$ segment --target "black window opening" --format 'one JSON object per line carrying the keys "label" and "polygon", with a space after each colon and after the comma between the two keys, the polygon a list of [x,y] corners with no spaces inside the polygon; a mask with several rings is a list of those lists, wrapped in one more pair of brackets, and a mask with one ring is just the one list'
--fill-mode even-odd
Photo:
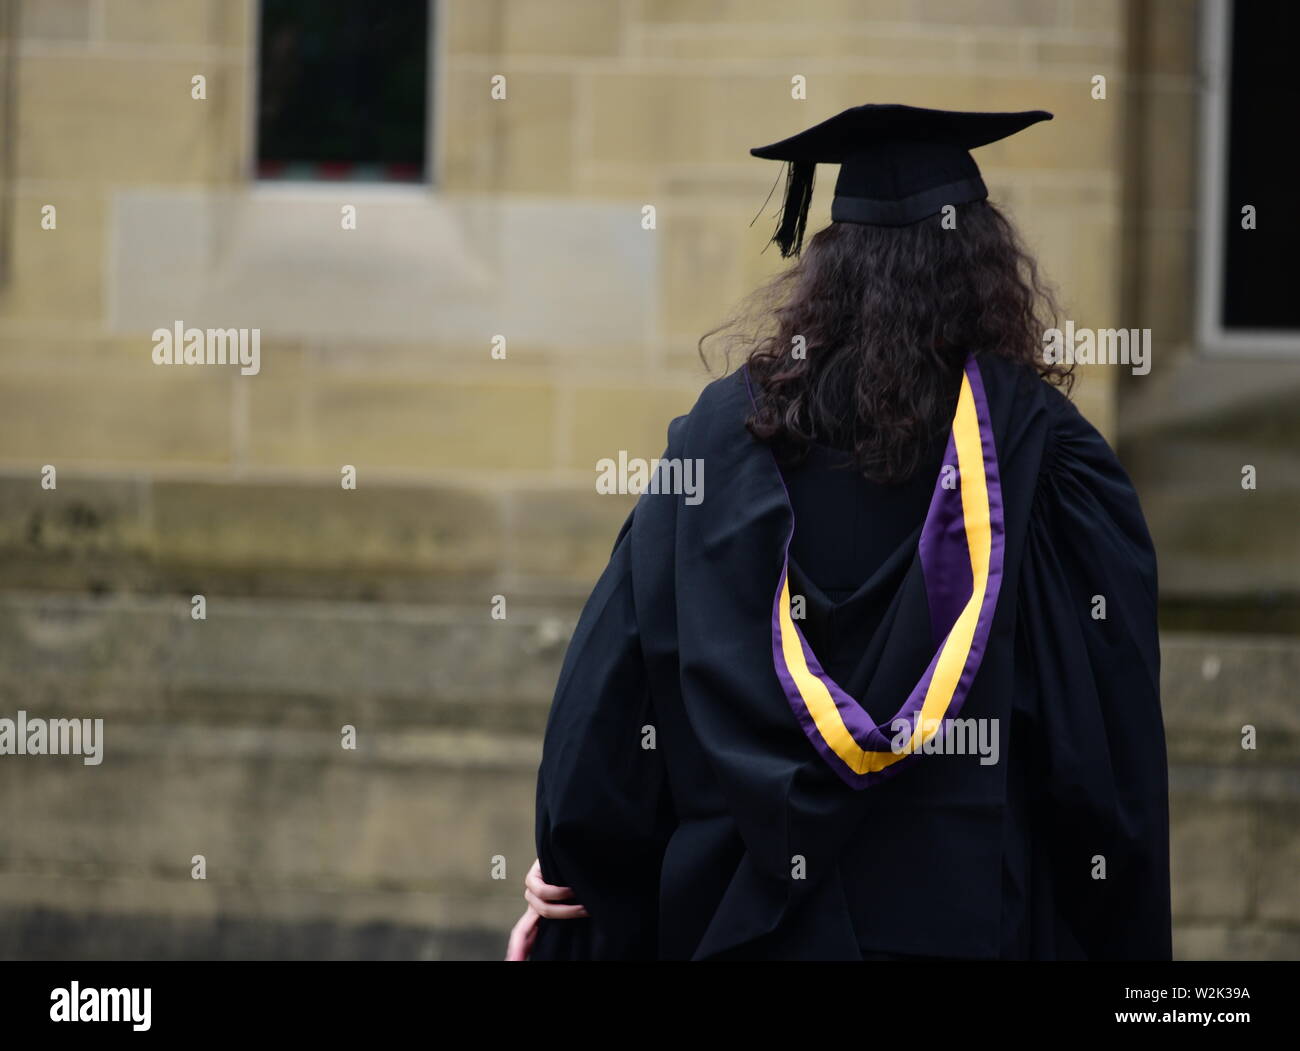
{"label": "black window opening", "polygon": [[[1230,4],[1230,47],[1228,80],[1225,195],[1217,221],[1224,233],[1222,257],[1214,263],[1221,271],[1220,323],[1225,332],[1259,330],[1300,332],[1300,297],[1295,290],[1295,238],[1297,230],[1293,197],[1294,170],[1289,123],[1300,110],[1300,84],[1294,75],[1294,46],[1300,34],[1300,4],[1241,2]],[[1242,208],[1248,204],[1256,208],[1256,229],[1242,229]]]}
{"label": "black window opening", "polygon": [[256,173],[260,179],[305,181],[334,180],[417,182],[427,178],[429,0],[261,0],[258,69]]}

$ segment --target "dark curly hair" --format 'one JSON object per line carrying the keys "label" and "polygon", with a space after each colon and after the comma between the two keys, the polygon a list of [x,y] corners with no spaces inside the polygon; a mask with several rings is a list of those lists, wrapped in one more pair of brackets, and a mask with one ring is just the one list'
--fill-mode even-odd
{"label": "dark curly hair", "polygon": [[1041,352],[1043,331],[1053,326],[1060,309],[1008,219],[989,201],[956,205],[955,228],[945,230],[938,217],[901,228],[833,223],[814,235],[799,261],[758,289],[736,316],[701,337],[699,352],[707,365],[706,343],[722,335],[728,346],[745,350],[757,408],[746,422],[751,435],[772,447],[782,462],[800,462],[814,441],[852,451],[860,471],[874,482],[906,481],[952,422],[962,365],[968,352],[998,356],[1025,364],[1046,379],[1069,388],[1073,378],[1069,367],[1044,363]]}

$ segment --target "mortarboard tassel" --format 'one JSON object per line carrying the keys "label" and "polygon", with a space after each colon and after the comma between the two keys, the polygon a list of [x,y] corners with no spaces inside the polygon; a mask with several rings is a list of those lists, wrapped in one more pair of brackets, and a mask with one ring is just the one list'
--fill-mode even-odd
{"label": "mortarboard tassel", "polygon": [[812,196],[816,166],[814,162],[795,161],[787,163],[786,193],[780,222],[772,239],[779,247],[783,258],[798,254],[801,248],[809,208]]}

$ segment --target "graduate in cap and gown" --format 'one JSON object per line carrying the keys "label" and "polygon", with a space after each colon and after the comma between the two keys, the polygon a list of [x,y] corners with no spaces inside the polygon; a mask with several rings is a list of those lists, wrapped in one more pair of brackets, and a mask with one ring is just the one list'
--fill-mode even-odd
{"label": "graduate in cap and gown", "polygon": [[[723,327],[745,358],[668,427],[665,461],[700,464],[704,498],[689,500],[666,484],[640,497],[580,618],[563,664],[545,734],[536,798],[537,861],[526,882],[527,910],[512,933],[509,958],[543,960],[1168,959],[1171,953],[1166,752],[1159,698],[1156,560],[1137,496],[1111,449],[1066,397],[1071,376],[1040,353],[1054,306],[1010,223],[991,202],[970,151],[1050,118],[1048,112],[971,113],[864,104],[753,154],[789,165],[776,244],[796,261],[759,294],[753,315]],[[802,244],[817,163],[839,164],[830,225]]]}

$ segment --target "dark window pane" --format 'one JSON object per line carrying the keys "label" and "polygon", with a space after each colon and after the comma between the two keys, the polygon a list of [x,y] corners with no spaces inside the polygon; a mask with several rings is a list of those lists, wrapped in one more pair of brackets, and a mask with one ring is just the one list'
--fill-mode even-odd
{"label": "dark window pane", "polygon": [[[1300,83],[1294,75],[1294,46],[1300,34],[1300,3],[1265,0],[1233,3],[1228,115],[1227,199],[1222,203],[1224,238],[1222,319],[1225,329],[1300,329],[1300,297],[1295,290],[1295,210],[1293,201],[1295,114],[1300,111]],[[1241,209],[1247,203],[1257,208],[1257,230],[1242,230]]]}
{"label": "dark window pane", "polygon": [[420,180],[425,172],[429,0],[262,0],[258,101],[258,174],[264,178]]}

